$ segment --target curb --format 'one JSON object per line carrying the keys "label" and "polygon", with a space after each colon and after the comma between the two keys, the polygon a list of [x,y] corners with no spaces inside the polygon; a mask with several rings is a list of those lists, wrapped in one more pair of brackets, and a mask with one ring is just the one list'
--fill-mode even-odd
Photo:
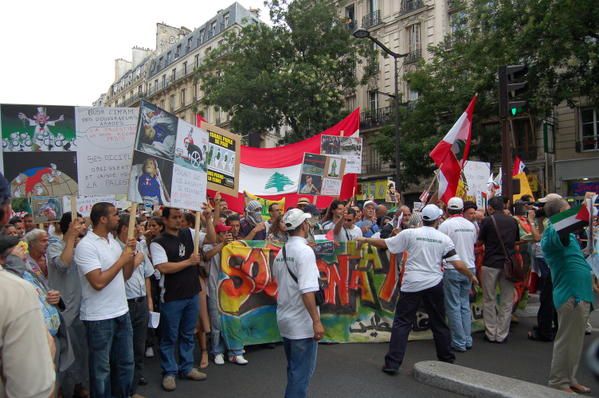
{"label": "curb", "polygon": [[485,398],[517,398],[521,397],[538,398],[558,398],[572,395],[545,386],[461,366],[437,361],[424,361],[414,364],[414,378],[418,381],[438,388],[470,397]]}

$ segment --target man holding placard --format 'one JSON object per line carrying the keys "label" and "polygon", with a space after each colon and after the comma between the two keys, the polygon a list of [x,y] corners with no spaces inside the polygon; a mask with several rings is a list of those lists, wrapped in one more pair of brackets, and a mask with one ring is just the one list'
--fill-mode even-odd
{"label": "man holding placard", "polygon": [[[126,249],[123,251],[112,235],[118,224],[119,218],[117,210],[113,204],[100,201],[93,206],[90,215],[93,228],[79,243],[75,250],[75,261],[80,271],[82,290],[82,299],[80,317],[86,327],[89,352],[90,378],[90,389],[93,397],[113,397],[126,398],[131,395],[134,367],[134,360],[132,344],[132,330],[125,290],[125,280],[131,277],[133,272],[136,243],[135,239],[128,239]],[[111,367],[119,373],[111,375]]]}
{"label": "man holding placard", "polygon": [[[153,240],[150,246],[151,256],[156,268],[163,274],[164,282],[161,294],[161,333],[160,348],[161,366],[163,373],[162,388],[167,391],[174,391],[176,387],[175,376],[197,381],[203,380],[207,378],[206,374],[193,367],[194,357],[194,331],[199,314],[199,302],[198,295],[200,291],[199,273],[200,257],[198,253],[194,251],[194,237],[190,228],[181,228],[183,213],[180,209],[170,208],[163,208],[162,214],[165,225],[165,230],[159,237]],[[180,364],[177,363],[175,349],[178,341]],[[207,222],[212,225],[212,219],[207,216]]]}

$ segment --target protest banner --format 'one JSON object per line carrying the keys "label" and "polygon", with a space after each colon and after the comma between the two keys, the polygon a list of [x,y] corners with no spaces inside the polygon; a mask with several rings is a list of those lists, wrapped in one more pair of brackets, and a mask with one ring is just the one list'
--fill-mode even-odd
{"label": "protest banner", "polygon": [[0,125],[3,148],[3,168],[7,179],[11,184],[11,192],[14,198],[30,198],[34,196],[59,196],[77,193],[77,157],[75,152],[76,142],[74,112],[74,107],[61,106],[26,105],[4,104],[0,106]]}
{"label": "protest banner", "polygon": [[230,195],[238,196],[239,186],[239,178],[241,137],[204,121],[202,121],[200,125],[201,130],[207,133],[209,142],[206,158],[208,189]]}
{"label": "protest banner", "polygon": [[486,193],[488,189],[487,185],[490,173],[490,163],[478,161],[466,161],[464,168],[464,175],[466,179],[467,187],[466,194],[469,200],[475,200],[477,204],[477,207],[482,208],[484,207],[483,197],[482,192]]}
{"label": "protest banner", "polygon": [[340,193],[342,180],[345,170],[345,159],[328,156],[319,154],[305,153],[301,171],[298,193],[301,194],[330,196],[338,196]]}
{"label": "protest banner", "polygon": [[379,179],[377,180],[365,181],[358,183],[358,191],[356,197],[357,200],[367,200],[371,199],[376,200],[385,200],[387,195],[388,190],[389,180],[387,179]]}
{"label": "protest banner", "polygon": [[[76,211],[84,217],[89,217],[92,208],[95,203],[104,202],[111,203],[120,209],[127,207],[120,206],[116,199],[115,195],[99,195],[95,196],[76,196]],[[66,196],[62,198],[63,209],[72,209],[71,200],[73,196]]]}
{"label": "protest banner", "polygon": [[285,211],[285,198],[278,200],[273,200],[260,197],[247,192],[244,192],[250,200],[257,200],[262,206],[262,217],[264,221],[270,221],[270,214],[268,210],[271,205],[275,204],[279,205],[282,215]]}
{"label": "protest banner", "polygon": [[61,219],[63,212],[63,205],[62,198],[60,197],[33,196],[31,199],[31,206],[33,221],[36,224],[58,221]]}
{"label": "protest banner", "polygon": [[206,178],[207,174],[206,153],[208,142],[207,133],[201,129],[186,122],[148,102],[142,101],[140,109],[129,178],[128,200],[134,203],[143,203],[147,210],[155,205],[165,205],[182,209],[200,210],[206,199]]}
{"label": "protest banner", "polygon": [[131,169],[132,152],[134,143],[139,112],[137,108],[81,107],[75,107],[75,113],[77,140],[77,169],[79,185],[79,195],[84,196],[115,194],[127,194],[129,176]]}
{"label": "protest banner", "polygon": [[361,172],[362,158],[362,138],[357,136],[343,136],[321,135],[321,149],[320,153],[324,155],[329,155],[345,159],[346,161],[345,172],[360,174]]}
{"label": "protest banner", "polygon": [[[324,250],[316,250],[317,265],[326,287],[324,304],[320,308],[321,319],[325,329],[325,342],[349,343],[354,342],[389,342],[396,301],[399,295],[397,270],[395,256],[366,245],[358,249],[354,242],[342,243],[330,255],[330,242],[325,242],[329,247]],[[221,330],[226,341],[240,341],[243,345],[260,344],[280,341],[276,318],[276,305],[277,285],[273,277],[274,260],[280,248],[266,241],[239,241],[225,246],[221,254],[221,268],[219,273],[217,289],[218,308],[221,321]],[[419,309],[410,337],[413,341],[432,338],[427,314]],[[479,290],[472,305],[474,331],[482,330],[482,295]]]}

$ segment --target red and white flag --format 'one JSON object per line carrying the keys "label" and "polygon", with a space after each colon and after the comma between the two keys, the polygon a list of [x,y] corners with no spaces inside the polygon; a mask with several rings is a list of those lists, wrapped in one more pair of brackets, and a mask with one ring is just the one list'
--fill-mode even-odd
{"label": "red and white flag", "polygon": [[474,107],[477,99],[475,94],[464,112],[445,136],[431,152],[429,156],[432,158],[439,170],[439,188],[438,195],[440,199],[447,203],[449,199],[455,195],[457,190],[461,172],[463,166],[468,157],[471,141],[472,120]]}
{"label": "red and white flag", "polygon": [[[298,200],[302,195],[297,194],[303,160],[304,153],[320,153],[320,147],[321,135],[341,135],[341,131],[346,136],[359,136],[360,111],[359,107],[335,125],[316,135],[300,142],[273,148],[259,148],[242,146],[240,152],[239,196],[235,197],[227,195],[222,195],[232,210],[242,213],[244,209],[243,192],[245,191],[270,200],[278,200],[285,196],[286,200],[286,207],[296,206]],[[357,183],[357,174],[344,174],[339,199],[346,200],[351,198]],[[335,197],[319,196],[316,204],[320,209],[328,206]],[[209,192],[210,196],[214,196],[214,192]]]}
{"label": "red and white flag", "polygon": [[526,167],[523,161],[517,156],[516,156],[514,160],[512,174],[512,176],[516,176],[521,173],[524,173],[525,167]]}

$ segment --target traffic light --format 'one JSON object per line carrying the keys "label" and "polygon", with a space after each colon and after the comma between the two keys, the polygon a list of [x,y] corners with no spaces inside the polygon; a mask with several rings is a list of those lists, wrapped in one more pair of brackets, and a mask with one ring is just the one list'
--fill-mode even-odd
{"label": "traffic light", "polygon": [[508,65],[499,67],[498,73],[499,77],[500,117],[505,118],[509,116],[513,117],[524,112],[527,102],[524,98],[524,94],[527,90],[528,82],[526,78],[528,70],[527,66],[523,64],[517,65]]}

